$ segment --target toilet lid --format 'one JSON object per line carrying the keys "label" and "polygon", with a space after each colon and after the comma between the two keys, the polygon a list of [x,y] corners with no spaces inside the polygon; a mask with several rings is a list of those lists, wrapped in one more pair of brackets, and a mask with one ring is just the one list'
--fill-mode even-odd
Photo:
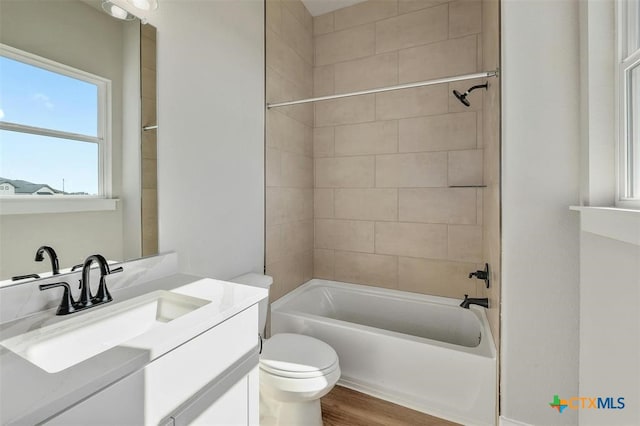
{"label": "toilet lid", "polygon": [[262,352],[260,356],[260,368],[275,375],[300,378],[321,376],[330,373],[337,367],[338,359],[336,352],[331,346],[317,339],[303,335],[284,333],[273,336],[264,342]]}

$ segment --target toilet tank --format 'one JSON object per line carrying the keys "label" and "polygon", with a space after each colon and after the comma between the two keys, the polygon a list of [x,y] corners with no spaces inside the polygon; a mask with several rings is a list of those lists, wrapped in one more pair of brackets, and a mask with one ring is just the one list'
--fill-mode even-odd
{"label": "toilet tank", "polygon": [[[255,273],[248,273],[228,280],[231,282],[267,289],[268,292],[273,280],[271,276]],[[265,334],[265,329],[269,303],[269,299],[268,297],[259,302],[259,329],[260,333],[264,338]]]}

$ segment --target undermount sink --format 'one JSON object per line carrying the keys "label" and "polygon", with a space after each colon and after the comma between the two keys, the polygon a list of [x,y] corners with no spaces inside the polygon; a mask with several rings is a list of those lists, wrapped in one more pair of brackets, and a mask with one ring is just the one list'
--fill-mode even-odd
{"label": "undermount sink", "polygon": [[209,303],[207,300],[165,291],[156,291],[138,297],[81,314],[75,317],[4,340],[0,344],[30,362],[50,373],[56,373],[144,334]]}

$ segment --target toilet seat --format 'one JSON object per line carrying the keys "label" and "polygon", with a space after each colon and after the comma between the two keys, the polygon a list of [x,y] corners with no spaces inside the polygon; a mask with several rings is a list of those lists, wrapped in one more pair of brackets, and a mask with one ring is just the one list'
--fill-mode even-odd
{"label": "toilet seat", "polygon": [[305,379],[326,376],[331,374],[339,368],[337,353],[331,346],[317,339],[308,336],[288,333],[282,333],[273,336],[264,342],[262,353],[260,357],[260,369],[265,372],[280,377]]}

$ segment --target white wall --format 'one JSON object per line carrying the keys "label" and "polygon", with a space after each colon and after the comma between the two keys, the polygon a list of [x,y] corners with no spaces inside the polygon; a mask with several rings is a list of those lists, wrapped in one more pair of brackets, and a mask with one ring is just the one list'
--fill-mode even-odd
{"label": "white wall", "polygon": [[574,0],[550,1],[528,1],[506,0],[502,4],[503,181],[503,249],[501,407],[502,416],[521,422],[537,425],[577,424],[577,412],[567,410],[562,415],[548,406],[554,394],[570,397],[578,395],[578,320],[579,316],[578,213],[569,211],[569,206],[579,201],[579,53],[578,2]]}
{"label": "white wall", "polygon": [[158,121],[159,251],[177,250],[181,271],[219,278],[228,278],[247,271],[263,271],[264,256],[264,6],[262,1],[208,1],[162,2],[156,12],[149,15],[150,23],[158,28]]}
{"label": "white wall", "polygon": [[[581,299],[580,348],[580,395],[593,397],[624,397],[626,406],[621,410],[580,410],[580,425],[623,425],[640,424],[640,315],[638,309],[640,298],[640,235],[640,213],[636,213],[635,224],[628,228],[630,236],[635,232],[637,239],[635,244],[606,237],[589,232],[581,232]],[[613,217],[609,219],[619,223],[621,218]]]}

